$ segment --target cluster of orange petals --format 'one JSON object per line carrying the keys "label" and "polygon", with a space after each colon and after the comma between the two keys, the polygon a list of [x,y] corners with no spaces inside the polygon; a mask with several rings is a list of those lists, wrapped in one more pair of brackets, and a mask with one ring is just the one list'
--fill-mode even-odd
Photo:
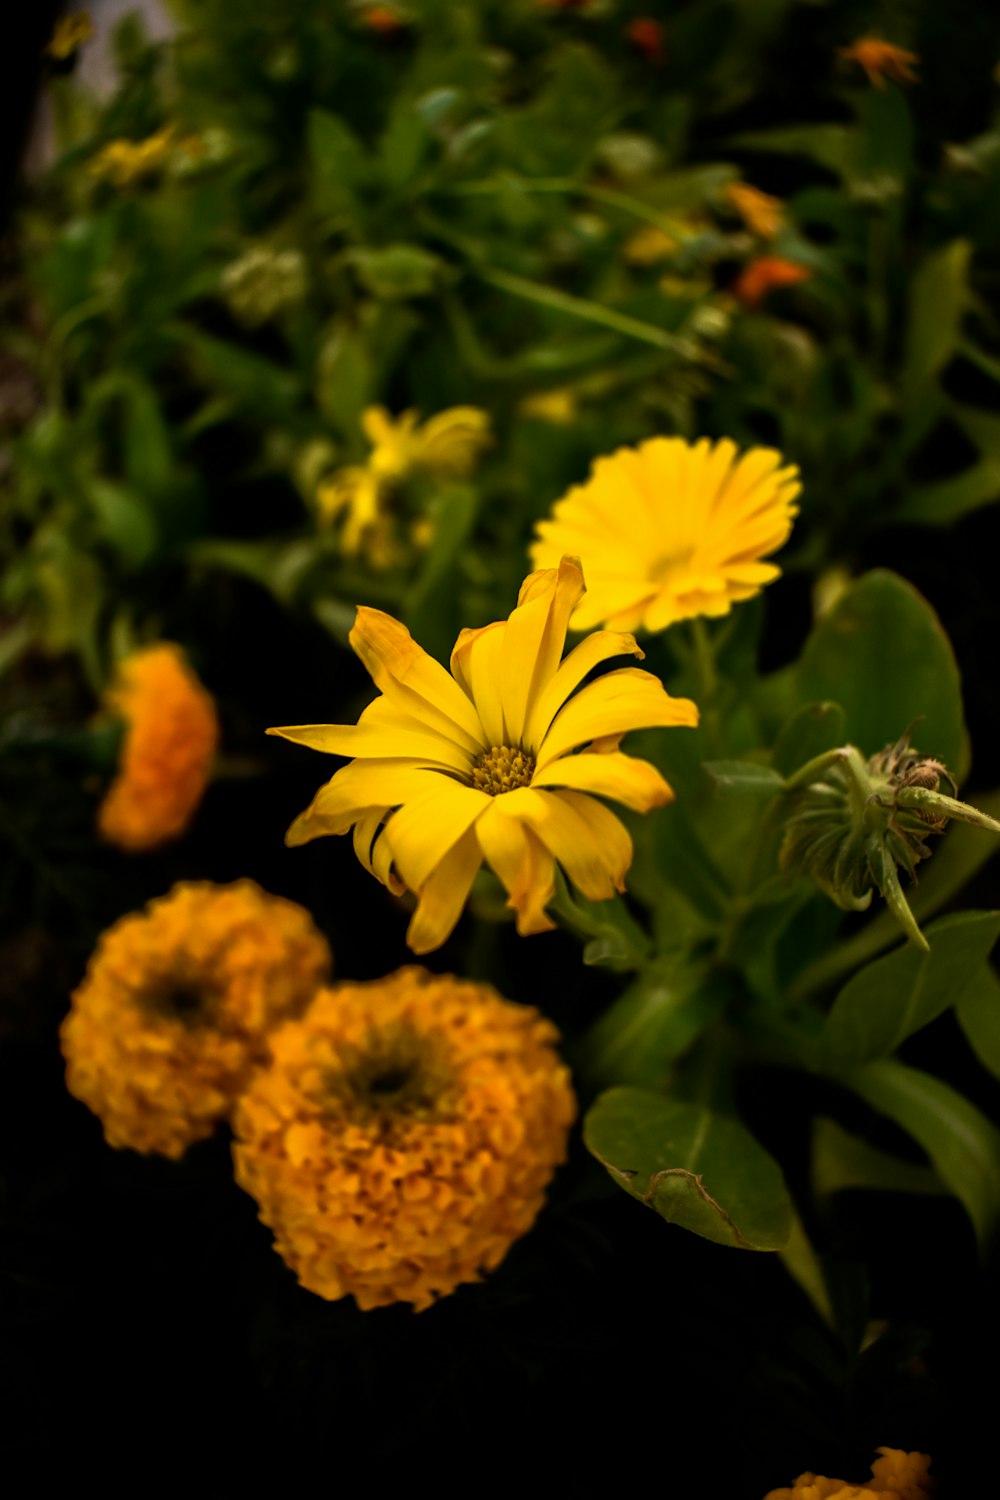
{"label": "cluster of orange petals", "polygon": [[920,82],[914,67],[920,60],[918,55],[877,37],[867,36],[858,39],[849,46],[839,49],[839,55],[846,60],[856,62],[865,73],[870,84],[879,89],[884,89],[886,79],[904,85]]}
{"label": "cluster of orange petals", "polygon": [[792,286],[810,279],[813,272],[804,265],[776,256],[764,256],[753,259],[746,264],[730,288],[731,293],[745,307],[751,309],[757,308],[769,293],[777,289]]}
{"label": "cluster of orange petals", "polygon": [[213,700],[191,669],[179,647],[169,643],[161,643],[132,654],[121,663],[103,701],[107,712],[124,720],[126,728],[118,772],[98,813],[98,827],[104,839],[131,853],[152,849],[183,834],[198,806],[210,776],[219,738],[219,725]]}
{"label": "cluster of orange petals", "polygon": [[267,1060],[267,1033],[278,1022],[301,1011],[330,973],[331,957],[328,945],[305,910],[244,880],[225,887],[196,882],[177,884],[169,894],[122,918],[104,933],[75,994],[61,1036],[69,1090],[100,1117],[108,1144],[177,1158],[195,1141],[211,1135],[228,1114],[254,1068]]}
{"label": "cluster of orange petals", "polygon": [[926,1500],[935,1490],[935,1482],[928,1472],[931,1460],[927,1454],[892,1449],[883,1446],[875,1450],[881,1455],[871,1466],[871,1479],[859,1485],[807,1472],[799,1476],[792,1486],[771,1490],[764,1500]]}
{"label": "cluster of orange petals", "polygon": [[626,37],[640,53],[652,64],[661,65],[665,59],[665,34],[663,25],[652,17],[642,16],[631,21],[626,29]]}
{"label": "cluster of orange petals", "polygon": [[409,967],[371,984],[344,984],[320,992],[302,1021],[282,1026],[272,1037],[273,1064],[256,1076],[234,1113],[236,1179],[257,1201],[261,1219],[275,1232],[275,1247],[305,1287],[332,1301],[351,1294],[363,1310],[405,1300],[418,1310],[498,1265],[512,1243],[532,1226],[555,1168],[563,1159],[575,1105],[568,1072],[555,1053],[556,1029],[533,1008],[504,1001],[489,986]]}

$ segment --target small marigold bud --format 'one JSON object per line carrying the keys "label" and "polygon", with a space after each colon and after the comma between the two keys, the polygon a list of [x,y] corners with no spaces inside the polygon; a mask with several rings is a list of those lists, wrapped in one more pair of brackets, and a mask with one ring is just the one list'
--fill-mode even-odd
{"label": "small marigold bud", "polygon": [[512,1243],[533,1225],[555,1167],[563,1160],[575,1105],[567,1071],[555,1052],[556,1029],[533,1008],[506,1002],[487,986],[409,967],[372,984],[344,984],[320,992],[302,1021],[285,1025],[272,1039],[273,1064],[256,1077],[234,1116],[236,1177],[259,1204],[260,1217],[275,1232],[275,1247],[306,1288],[332,1301],[351,1294],[363,1310],[405,1300],[419,1310],[500,1263]]}

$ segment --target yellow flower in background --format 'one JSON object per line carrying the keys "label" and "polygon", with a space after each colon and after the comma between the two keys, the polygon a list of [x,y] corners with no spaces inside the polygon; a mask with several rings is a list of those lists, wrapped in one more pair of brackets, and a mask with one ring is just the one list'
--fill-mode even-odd
{"label": "yellow flower in background", "polygon": [[914,68],[920,60],[918,55],[877,37],[867,36],[858,39],[849,46],[838,49],[840,57],[855,62],[864,70],[870,84],[879,89],[884,89],[886,79],[904,85],[920,82]]}
{"label": "yellow flower in background", "polygon": [[108,1144],[178,1158],[192,1142],[209,1136],[226,1117],[254,1068],[267,1059],[267,1033],[278,1021],[299,1013],[330,974],[330,948],[305,910],[244,880],[228,886],[185,882],[141,911],[125,916],[103,934],[60,1033],[70,1091],[100,1117]]}
{"label": "yellow flower in background", "polygon": [[176,127],[171,124],[140,142],[121,138],[108,142],[90,163],[90,171],[93,176],[110,181],[116,188],[124,188],[164,167],[173,148]]}
{"label": "yellow flower in background", "polygon": [[511,1244],[532,1226],[555,1168],[563,1161],[575,1106],[568,1071],[555,1053],[556,1029],[533,1008],[504,1001],[488,986],[408,967],[372,984],[345,984],[321,991],[303,1019],[284,1026],[272,1037],[273,1063],[257,1075],[234,1113],[236,1181],[257,1200],[261,1218],[275,1233],[275,1248],[306,1288],[330,1300],[352,1295],[363,1310],[403,1300],[419,1310],[499,1265]]}
{"label": "yellow flower in background", "polygon": [[81,46],[92,40],[94,33],[93,23],[88,11],[82,10],[67,14],[57,21],[52,37],[45,49],[46,55],[58,61],[64,61],[71,57]]}
{"label": "yellow flower in background", "polygon": [[526,396],[520,401],[518,411],[524,417],[559,426],[569,425],[574,421],[578,411],[578,400],[572,389],[561,388],[540,392]]}
{"label": "yellow flower in background", "polygon": [[585,592],[580,562],[567,556],[557,566],[530,574],[508,620],[461,632],[452,654],[450,673],[416,644],[402,624],[378,610],[361,607],[349,640],[381,692],[355,726],[319,725],[278,728],[267,731],[329,754],[356,757],[327,783],[287,832],[291,846],[354,829],[354,850],[365,867],[396,894],[408,888],[418,899],[406,939],[415,953],[427,953],[445,941],[458,920],[478,868],[485,859],[502,881],[522,936],[553,927],[544,909],[553,896],[556,861],[586,899],[597,901],[621,892],[632,857],[632,841],[620,820],[597,798],[611,798],[643,813],[670,800],[671,790],[653,765],[619,752],[619,741],[629,729],[696,724],[698,711],[690,700],[670,698],[656,676],[635,668],[620,668],[580,687],[594,667],[623,655],[644,656],[632,636],[611,631],[596,632],[561,660],[569,618]]}
{"label": "yellow flower in background", "polygon": [[760,560],[783,545],[790,534],[800,487],[797,467],[785,466],[777,450],[756,447],[741,454],[734,442],[658,437],[596,460],[587,482],[571,489],[553,508],[552,518],[539,522],[530,553],[535,567],[550,567],[563,552],[579,555],[588,579],[588,592],[573,612],[572,628],[584,631],[604,622],[610,629],[659,631],[685,618],[726,615],[733,603],[748,599],[781,573],[777,566]]}
{"label": "yellow flower in background", "polygon": [[124,720],[126,726],[118,773],[98,813],[98,825],[103,838],[128,851],[149,850],[179,836],[189,824],[208,783],[219,739],[219,726],[214,703],[175,644],[161,643],[131,654],[119,666],[102,702],[105,711]]}
{"label": "yellow flower in background", "polygon": [[751,233],[763,239],[774,239],[784,224],[784,210],[780,199],[769,195],[745,183],[735,182],[727,185],[724,192],[727,203],[737,213]]}
{"label": "yellow flower in background", "polygon": [[622,253],[629,263],[644,266],[656,264],[673,254],[679,247],[679,241],[664,230],[652,224],[647,224],[636,230],[625,242]]}
{"label": "yellow flower in background", "polygon": [[929,1474],[931,1459],[925,1454],[881,1447],[876,1450],[881,1456],[871,1467],[872,1479],[858,1486],[809,1472],[800,1475],[792,1486],[771,1490],[763,1500],[870,1500],[925,1500],[935,1490],[935,1482]]}
{"label": "yellow flower in background", "polygon": [[321,519],[327,524],[344,517],[341,541],[344,551],[352,556],[364,548],[378,565],[380,552],[391,558],[389,519],[383,514],[383,503],[393,487],[418,471],[440,478],[460,477],[470,473],[481,453],[492,441],[488,413],[475,407],[450,407],[420,424],[418,412],[409,410],[396,419],[382,406],[366,408],[360,423],[373,450],[366,464],[342,468],[323,479],[317,487],[316,500]]}

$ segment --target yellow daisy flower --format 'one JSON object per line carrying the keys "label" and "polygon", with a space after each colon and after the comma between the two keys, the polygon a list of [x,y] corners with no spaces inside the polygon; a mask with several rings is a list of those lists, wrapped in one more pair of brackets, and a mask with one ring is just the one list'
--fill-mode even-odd
{"label": "yellow daisy flower", "polygon": [[81,10],[62,16],[57,22],[51,39],[45,49],[46,55],[58,61],[66,61],[83,45],[93,39],[94,29],[92,19],[87,11]]}
{"label": "yellow daisy flower", "polygon": [[580,555],[590,590],[572,614],[572,629],[585,630],[604,622],[610,629],[659,631],[685,618],[726,615],[734,603],[751,597],[780,574],[777,566],[759,560],[784,544],[790,533],[800,489],[797,467],[785,466],[776,450],[755,447],[741,454],[733,442],[657,437],[597,460],[586,483],[575,487],[555,504],[551,518],[541,521],[529,555],[537,568],[551,567],[563,552]]}
{"label": "yellow daisy flower", "polygon": [[121,662],[102,702],[106,711],[124,720],[126,727],[118,773],[98,812],[99,831],[107,841],[131,852],[152,849],[181,835],[190,823],[210,778],[220,732],[214,701],[188,664],[182,650],[172,643],[162,642],[133,653]]}
{"label": "yellow daisy flower", "polygon": [[767,194],[746,183],[735,182],[727,185],[724,192],[727,203],[737,213],[751,233],[763,239],[774,239],[782,227],[784,220],[784,209],[780,199]]}
{"label": "yellow daisy flower", "polygon": [[244,880],[225,887],[198,882],[177,884],[168,895],[117,921],[101,938],[60,1032],[70,1092],[100,1117],[108,1144],[178,1158],[192,1142],[213,1134],[254,1071],[268,1057],[267,1033],[275,1024],[301,1012],[330,973],[330,948],[305,910]]}
{"label": "yellow daisy flower", "polygon": [[116,188],[124,188],[162,168],[166,163],[174,144],[175,126],[170,124],[140,142],[119,138],[107,143],[90,163],[90,171],[93,176],[110,181]]}
{"label": "yellow daisy flower", "polygon": [[481,451],[491,442],[488,413],[473,407],[448,408],[420,424],[417,411],[409,410],[396,419],[382,406],[366,408],[360,423],[373,449],[366,465],[345,467],[324,478],[317,487],[316,500],[321,519],[328,524],[344,515],[341,543],[345,552],[354,555],[364,547],[371,557],[392,557],[384,500],[393,487],[418,471],[440,478],[460,477],[470,473]]}
{"label": "yellow daisy flower", "polygon": [[555,1053],[556,1029],[532,1007],[509,1003],[485,985],[407,967],[382,980],[321,990],[303,1019],[282,1027],[271,1039],[274,1062],[251,1083],[234,1116],[236,1179],[257,1201],[261,1219],[275,1232],[275,1247],[306,1288],[330,1300],[352,1295],[363,1310],[404,1300],[421,1309],[500,1263],[513,1241],[532,1227],[555,1167],[563,1161],[575,1104],[567,1070]]}
{"label": "yellow daisy flower", "polygon": [[509,620],[462,631],[452,654],[450,674],[416,644],[402,624],[380,611],[361,606],[349,640],[381,692],[354,726],[318,725],[279,728],[267,731],[327,753],[356,757],[329,780],[285,836],[291,846],[354,828],[354,850],[367,869],[397,894],[408,888],[418,899],[406,939],[415,953],[427,953],[445,941],[458,920],[477,870],[485,859],[504,884],[522,936],[553,927],[544,909],[553,896],[556,861],[585,898],[599,902],[622,890],[632,855],[631,839],[621,822],[598,798],[609,797],[641,812],[670,800],[671,790],[652,764],[623,755],[617,747],[628,729],[696,724],[698,711],[690,700],[670,698],[657,678],[637,668],[621,668],[579,687],[595,666],[626,654],[644,656],[631,634],[596,632],[561,660],[569,618],[585,591],[579,560],[566,556],[558,565],[529,575]]}
{"label": "yellow daisy flower", "polygon": [[876,1450],[882,1456],[871,1466],[872,1480],[859,1486],[807,1472],[799,1476],[792,1486],[771,1490],[763,1500],[926,1500],[935,1490],[935,1482],[928,1472],[931,1460],[928,1455],[883,1447]]}

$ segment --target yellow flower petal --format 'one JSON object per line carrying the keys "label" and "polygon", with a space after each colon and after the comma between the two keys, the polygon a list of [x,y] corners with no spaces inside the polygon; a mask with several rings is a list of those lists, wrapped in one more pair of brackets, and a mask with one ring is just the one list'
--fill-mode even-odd
{"label": "yellow flower petal", "polygon": [[615,631],[598,631],[589,636],[570,652],[544,687],[533,700],[524,735],[524,744],[530,749],[537,747],[545,736],[554,716],[591,670],[602,662],[623,655],[632,655],[644,660],[645,653],[638,646],[633,635]]}
{"label": "yellow flower petal", "polygon": [[504,642],[500,683],[507,742],[522,744],[525,722],[532,702],[544,689],[556,671],[563,651],[570,615],[584,594],[585,588],[579,562],[576,558],[564,557],[556,569],[539,570],[524,581],[516,608],[508,619]]}
{"label": "yellow flower petal", "polygon": [[632,858],[632,841],[619,819],[600,803],[582,793],[539,790],[527,788],[510,793],[510,812],[524,821],[560,864],[569,878],[587,899],[596,901],[608,899],[624,888],[624,877]]}
{"label": "yellow flower petal", "polygon": [[405,759],[431,766],[441,766],[467,775],[474,757],[467,751],[399,712],[383,698],[378,698],[364,710],[357,725],[306,725],[269,728],[266,732],[324,753],[348,757]]}
{"label": "yellow flower petal", "polygon": [[513,813],[504,812],[511,798],[495,797],[475,826],[476,836],[485,859],[500,879],[508,893],[508,905],[517,913],[517,930],[521,936],[553,929],[555,925],[545,912],[545,907],[554,894],[554,858],[527,826]]}
{"label": "yellow flower petal", "polygon": [[586,753],[564,756],[550,763],[534,776],[531,786],[572,789],[614,799],[635,810],[644,813],[673,799],[672,790],[656,768],[649,762],[616,752],[608,753]]}
{"label": "yellow flower petal", "polygon": [[378,837],[385,815],[385,810],[376,808],[362,816],[354,826],[353,841],[355,854],[363,866],[395,895],[402,895],[407,887],[393,872],[391,851],[386,840]]}
{"label": "yellow flower petal", "polygon": [[468,896],[474,878],[482,862],[482,856],[474,830],[470,829],[460,838],[422,886],[418,894],[418,904],[407,930],[407,942],[413,952],[419,955],[429,953],[444,943],[454,929]]}
{"label": "yellow flower petal", "polygon": [[656,676],[637,668],[623,668],[598,679],[584,687],[558,713],[539,748],[536,764],[536,774],[558,757],[593,740],[623,732],[628,729],[676,726],[695,726],[698,721],[698,711],[692,700],[670,697]]}
{"label": "yellow flower petal", "polygon": [[370,761],[355,760],[336,773],[330,781],[320,788],[309,807],[293,822],[286,835],[286,844],[296,846],[321,835],[345,833],[359,817],[375,808],[385,810],[411,797],[419,797],[434,789],[435,780],[448,781],[441,773],[396,760]]}
{"label": "yellow flower petal", "polygon": [[445,856],[490,804],[488,794],[438,775],[434,784],[409,797],[394,816],[384,835],[392,854],[393,862],[401,878],[411,890],[419,891]]}
{"label": "yellow flower petal", "polygon": [[483,729],[474,707],[450,674],[414,641],[405,626],[381,611],[362,606],[358,608],[356,622],[349,636],[351,645],[369,672],[376,685],[394,706],[475,754],[485,747]]}
{"label": "yellow flower petal", "polygon": [[487,746],[502,745],[508,743],[499,688],[502,656],[506,637],[506,621],[499,621],[478,629],[462,629],[451,657],[451,672],[475,706],[482,724]]}

